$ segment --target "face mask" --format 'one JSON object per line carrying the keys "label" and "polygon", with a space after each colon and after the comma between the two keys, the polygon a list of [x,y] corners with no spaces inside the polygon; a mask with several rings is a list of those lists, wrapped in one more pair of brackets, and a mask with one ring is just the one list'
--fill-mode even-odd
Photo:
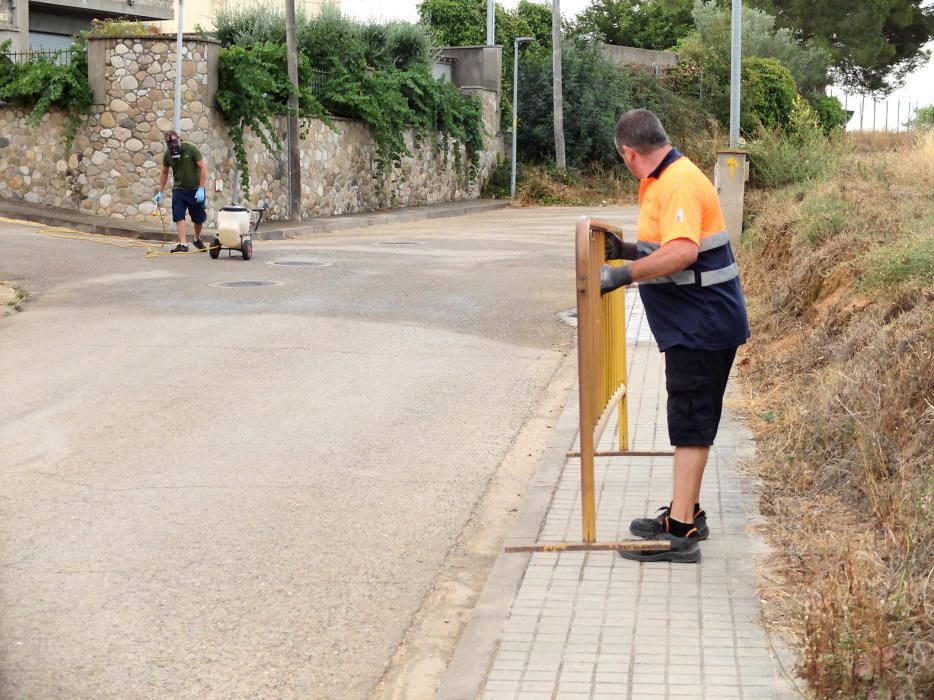
{"label": "face mask", "polygon": [[166,142],[169,151],[171,155],[172,159],[180,159],[181,153],[181,144],[179,139],[171,139]]}

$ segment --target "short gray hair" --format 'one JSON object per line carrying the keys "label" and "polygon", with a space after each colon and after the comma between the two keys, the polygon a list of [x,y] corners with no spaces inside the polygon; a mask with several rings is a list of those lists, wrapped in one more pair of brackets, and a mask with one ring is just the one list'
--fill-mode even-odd
{"label": "short gray hair", "polygon": [[642,155],[663,147],[670,143],[667,135],[658,117],[650,111],[643,109],[634,109],[626,112],[619,120],[615,128],[614,137],[615,144],[618,152],[624,144]]}

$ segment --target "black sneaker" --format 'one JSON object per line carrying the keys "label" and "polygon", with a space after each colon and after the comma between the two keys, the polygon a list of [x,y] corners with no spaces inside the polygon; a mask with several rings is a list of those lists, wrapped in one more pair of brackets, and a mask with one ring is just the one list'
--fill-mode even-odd
{"label": "black sneaker", "polygon": [[179,244],[169,252],[174,253],[180,253],[178,252],[187,253],[188,251],[188,245]]}
{"label": "black sneaker", "polygon": [[193,242],[194,247],[200,250],[205,250],[206,246],[205,245],[201,240],[200,238],[195,238]]}
{"label": "black sneaker", "polygon": [[[670,515],[670,506],[664,506],[658,509],[659,515],[654,518],[641,518],[631,521],[630,532],[639,537],[647,539],[653,539],[660,535],[666,534],[665,521]],[[706,540],[709,535],[705,511],[701,508],[694,516],[694,525],[698,533],[698,540]]]}
{"label": "black sneaker", "polygon": [[650,539],[670,542],[670,549],[657,551],[645,550],[633,551],[619,550],[620,556],[626,559],[643,562],[697,563],[701,557],[701,552],[697,530],[693,527],[685,537],[678,537],[667,532]]}

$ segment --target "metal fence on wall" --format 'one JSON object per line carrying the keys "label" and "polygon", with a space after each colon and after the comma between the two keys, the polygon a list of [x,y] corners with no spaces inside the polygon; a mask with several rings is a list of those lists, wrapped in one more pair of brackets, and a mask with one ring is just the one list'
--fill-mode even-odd
{"label": "metal fence on wall", "polygon": [[17,64],[22,64],[41,61],[54,63],[60,65],[70,65],[71,55],[68,50],[58,49],[56,50],[33,50],[22,52],[7,52],[0,54],[7,62],[11,62]]}
{"label": "metal fence on wall", "polygon": [[827,93],[837,98],[843,106],[851,115],[846,128],[851,131],[872,131],[899,132],[909,130],[911,122],[915,117],[917,110],[926,105],[917,100],[886,99],[880,100],[870,95],[851,93],[836,89],[828,89]]}

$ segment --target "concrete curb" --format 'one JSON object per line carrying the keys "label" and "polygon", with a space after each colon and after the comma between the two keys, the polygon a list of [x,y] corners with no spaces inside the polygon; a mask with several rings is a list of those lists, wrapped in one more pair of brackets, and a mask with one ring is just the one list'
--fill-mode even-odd
{"label": "concrete curb", "polygon": [[[398,223],[462,216],[490,211],[511,206],[511,200],[470,200],[462,202],[448,202],[439,204],[339,216],[318,217],[294,224],[287,222],[273,222],[262,224],[252,237],[256,240],[300,239],[338,231]],[[34,222],[45,225],[70,228],[81,232],[149,240],[177,240],[170,212],[164,212],[167,236],[161,226],[150,226],[128,221],[90,215],[68,209],[42,206],[24,202],[0,199],[0,216]]]}
{"label": "concrete curb", "polygon": [[[485,683],[502,635],[502,630],[531,558],[531,553],[502,553],[498,556],[463,634],[441,681],[436,697],[440,700],[472,700],[479,695]],[[515,521],[505,539],[504,546],[535,544],[544,522],[554,493],[567,461],[566,453],[573,446],[578,430],[578,406],[574,396],[569,396]],[[568,394],[576,395],[573,388]]]}

